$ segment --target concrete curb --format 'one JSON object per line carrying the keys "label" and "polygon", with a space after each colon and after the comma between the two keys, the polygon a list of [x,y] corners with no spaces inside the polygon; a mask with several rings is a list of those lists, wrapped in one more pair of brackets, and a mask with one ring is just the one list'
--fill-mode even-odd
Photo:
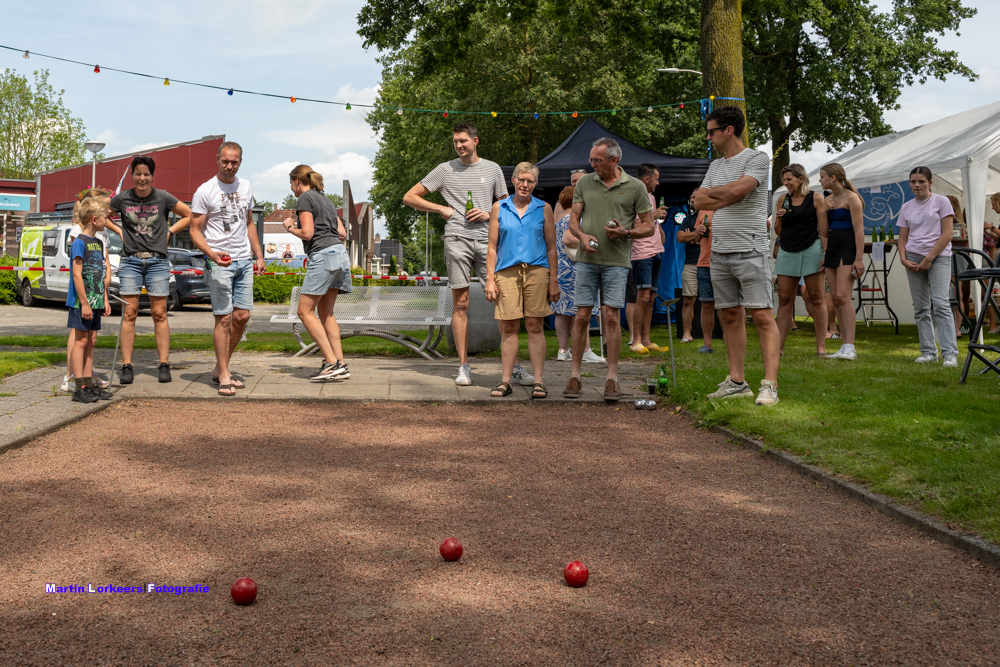
{"label": "concrete curb", "polygon": [[94,404],[84,412],[77,414],[73,414],[21,435],[7,442],[0,443],[0,456],[10,450],[21,447],[35,439],[42,437],[85,418],[98,413],[123,400],[114,398]]}
{"label": "concrete curb", "polygon": [[[763,442],[721,426],[710,426],[710,430],[738,443],[744,447],[761,453],[778,463],[804,476],[808,477],[869,506],[906,525],[920,530],[938,541],[963,551],[983,562],[1000,569],[1000,547],[988,542],[977,536],[952,530],[933,518],[898,504],[889,497],[875,493],[860,485],[843,479],[805,462],[793,454],[769,447]],[[679,412],[697,425],[703,418],[687,410]]]}

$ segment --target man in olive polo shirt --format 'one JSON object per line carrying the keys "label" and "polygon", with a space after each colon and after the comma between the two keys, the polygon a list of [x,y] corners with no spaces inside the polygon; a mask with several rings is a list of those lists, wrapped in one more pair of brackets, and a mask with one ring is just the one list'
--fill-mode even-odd
{"label": "man in olive polo shirt", "polygon": [[[572,335],[572,375],[563,393],[566,398],[578,398],[582,392],[581,365],[593,307],[585,304],[595,304],[598,290],[602,293],[602,320],[607,346],[608,373],[604,393],[605,400],[616,401],[622,396],[617,379],[617,368],[621,344],[620,309],[624,307],[626,286],[633,238],[645,238],[654,234],[653,210],[642,181],[628,175],[618,166],[622,153],[619,144],[612,138],[601,138],[593,143],[589,158],[595,173],[584,176],[576,186],[569,224],[570,232],[579,239],[582,251],[577,254],[575,297],[577,308]],[[611,228],[605,224],[611,221],[615,223]]]}

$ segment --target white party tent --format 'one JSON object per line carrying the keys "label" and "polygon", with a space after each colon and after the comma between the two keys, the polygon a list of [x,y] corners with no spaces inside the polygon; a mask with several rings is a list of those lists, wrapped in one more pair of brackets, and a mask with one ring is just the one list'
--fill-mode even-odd
{"label": "white party tent", "polygon": [[[933,173],[933,191],[944,195],[954,195],[963,201],[970,246],[981,251],[985,218],[996,219],[989,202],[989,194],[1000,191],[1000,101],[966,111],[911,129],[871,139],[828,161],[841,164],[855,188],[876,187],[907,181],[911,170],[918,166],[927,166]],[[819,189],[819,168],[808,175],[812,189]],[[775,202],[785,194],[783,187],[775,192]]]}

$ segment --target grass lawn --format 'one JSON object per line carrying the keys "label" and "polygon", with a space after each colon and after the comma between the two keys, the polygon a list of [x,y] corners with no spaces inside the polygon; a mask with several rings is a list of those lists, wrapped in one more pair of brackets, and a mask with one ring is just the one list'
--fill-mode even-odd
{"label": "grass lawn", "polygon": [[[800,322],[801,331],[789,335],[779,374],[779,404],[771,408],[757,408],[750,399],[732,399],[710,403],[705,397],[728,373],[724,342],[715,342],[715,355],[697,354],[701,341],[677,346],[678,389],[672,398],[703,417],[706,424],[724,424],[743,433],[762,438],[767,444],[801,455],[808,461],[845,476],[870,483],[871,488],[1000,544],[1000,392],[997,375],[971,375],[965,385],[958,384],[967,339],[960,341],[959,369],[943,369],[940,364],[924,366],[913,363],[920,350],[915,325],[901,325],[898,337],[889,326],[858,327],[856,363],[816,357],[812,324]],[[747,379],[755,391],[764,373],[756,330],[748,326]],[[828,351],[836,351],[839,341],[829,341]],[[999,345],[996,335],[986,339]],[[983,365],[973,364],[973,373]]]}
{"label": "grass lawn", "polygon": [[[37,368],[53,364],[64,364],[66,358],[65,353],[41,351],[21,352],[0,351],[0,379]],[[63,342],[64,348],[66,343],[65,338]]]}

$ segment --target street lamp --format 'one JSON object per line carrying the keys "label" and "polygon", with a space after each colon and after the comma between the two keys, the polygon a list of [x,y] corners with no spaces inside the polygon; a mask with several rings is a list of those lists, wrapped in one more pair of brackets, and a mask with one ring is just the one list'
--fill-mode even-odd
{"label": "street lamp", "polygon": [[673,68],[663,68],[656,70],[660,73],[678,74],[679,73],[692,73],[702,75],[702,72],[695,70],[691,69]]}
{"label": "street lamp", "polygon": [[105,147],[106,143],[96,142],[85,142],[85,148],[93,154],[92,173],[92,188],[96,188],[96,160],[97,154]]}

